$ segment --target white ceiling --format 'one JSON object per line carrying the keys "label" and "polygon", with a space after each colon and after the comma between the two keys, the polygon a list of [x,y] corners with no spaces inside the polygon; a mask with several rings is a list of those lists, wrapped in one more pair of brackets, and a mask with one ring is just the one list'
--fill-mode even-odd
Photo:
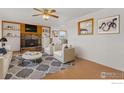
{"label": "white ceiling", "polygon": [[59,25],[64,23],[75,18],[76,18],[86,15],[86,14],[100,10],[99,8],[55,8],[57,12],[56,13],[59,17],[59,19],[51,18],[48,20],[47,21],[43,20],[41,16],[33,17],[32,18],[32,14],[36,14],[39,13],[35,11],[31,8],[0,8],[0,18],[3,20],[12,21],[25,23],[32,24],[42,25],[55,26],[59,26]]}

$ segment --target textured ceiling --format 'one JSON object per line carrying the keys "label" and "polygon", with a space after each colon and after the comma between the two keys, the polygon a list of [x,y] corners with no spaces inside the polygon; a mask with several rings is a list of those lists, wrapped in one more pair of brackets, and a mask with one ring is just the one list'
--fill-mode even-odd
{"label": "textured ceiling", "polygon": [[56,13],[59,17],[59,19],[51,18],[48,20],[47,21],[43,20],[41,16],[33,17],[32,18],[32,14],[36,14],[38,13],[31,8],[0,8],[0,18],[3,20],[5,20],[19,22],[33,24],[44,25],[53,26],[57,26],[66,22],[75,18],[76,18],[86,15],[86,14],[100,10],[99,8],[53,8],[56,9],[57,12]]}

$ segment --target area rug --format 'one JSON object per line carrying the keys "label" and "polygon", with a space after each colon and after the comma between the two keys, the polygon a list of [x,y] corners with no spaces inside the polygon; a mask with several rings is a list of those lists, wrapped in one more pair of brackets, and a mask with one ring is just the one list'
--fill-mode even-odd
{"label": "area rug", "polygon": [[72,66],[74,65],[74,60],[73,62],[69,62],[65,64],[64,64],[56,59],[52,56],[49,55],[45,53],[44,52],[42,57],[43,58],[41,58],[37,60],[35,60],[36,62],[30,60],[26,60],[22,59],[22,55],[19,55],[13,56],[12,60],[9,67],[8,72],[5,78],[6,79],[40,79],[44,78],[47,74],[50,74],[55,73],[62,70],[67,69]]}

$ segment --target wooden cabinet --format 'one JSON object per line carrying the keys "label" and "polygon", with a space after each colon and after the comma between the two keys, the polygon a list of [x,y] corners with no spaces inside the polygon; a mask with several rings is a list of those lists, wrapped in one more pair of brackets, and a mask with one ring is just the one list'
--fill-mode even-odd
{"label": "wooden cabinet", "polygon": [[21,24],[21,31],[20,29],[22,35],[23,34],[42,34],[42,26],[37,25],[37,32],[26,32],[25,29],[25,24]]}

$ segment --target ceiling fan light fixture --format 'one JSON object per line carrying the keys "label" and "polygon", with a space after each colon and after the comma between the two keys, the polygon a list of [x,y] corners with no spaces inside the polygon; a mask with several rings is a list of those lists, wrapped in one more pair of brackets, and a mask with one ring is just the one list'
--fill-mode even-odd
{"label": "ceiling fan light fixture", "polygon": [[49,19],[49,15],[45,14],[42,16],[44,20],[48,20]]}
{"label": "ceiling fan light fixture", "polygon": [[33,16],[37,16],[41,15],[44,20],[47,20],[51,17],[55,18],[59,18],[60,17],[55,14],[56,10],[52,9],[44,8],[42,10],[35,8],[34,9],[34,10],[39,12],[39,14],[31,15]]}

